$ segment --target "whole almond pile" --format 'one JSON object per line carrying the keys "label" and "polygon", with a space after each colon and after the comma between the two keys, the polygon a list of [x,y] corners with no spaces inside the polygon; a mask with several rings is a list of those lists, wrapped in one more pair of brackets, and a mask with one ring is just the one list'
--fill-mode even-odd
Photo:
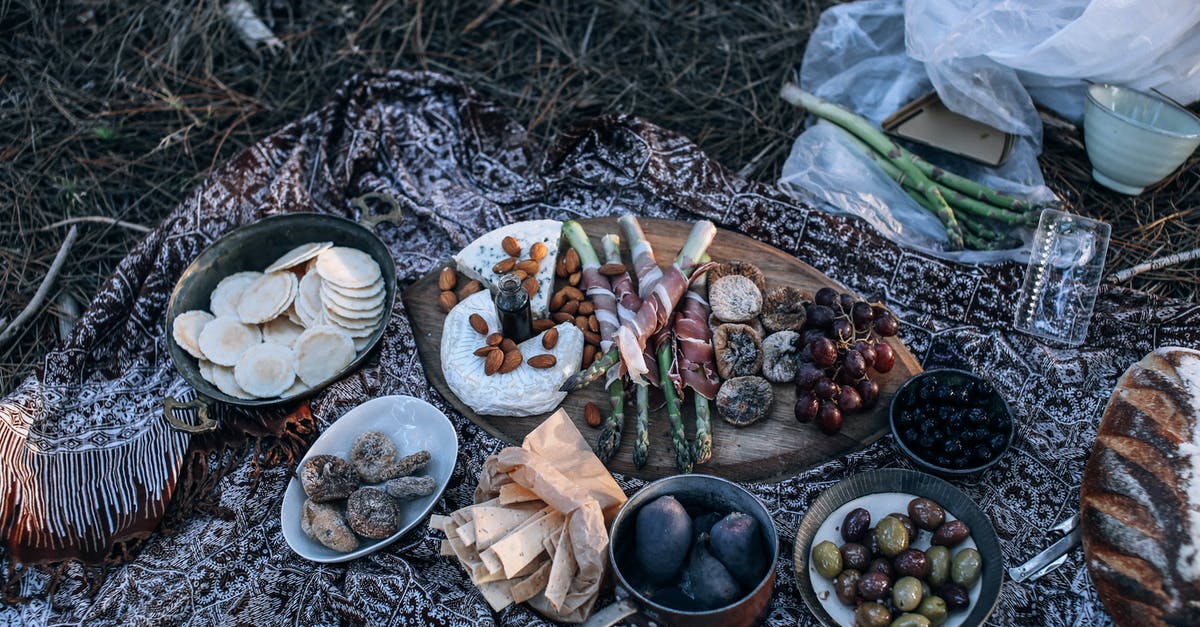
{"label": "whole almond pile", "polygon": [[[486,321],[483,317],[476,313],[469,317],[469,325],[484,338],[484,345],[473,352],[484,360],[484,371],[486,375],[505,374],[516,370],[522,363],[523,357],[515,341],[500,334],[491,332]],[[545,320],[538,320],[533,322],[536,330],[539,322],[550,323],[549,327],[542,339],[542,345],[547,351],[552,349],[557,345],[558,333],[553,327],[553,321]],[[527,362],[531,367],[541,369],[554,367],[558,361],[553,354],[542,354],[531,357]]]}
{"label": "whole almond pile", "polygon": [[601,339],[599,333],[599,323],[592,303],[587,300],[585,294],[576,286],[581,276],[581,265],[578,255],[574,249],[569,249],[561,257],[556,267],[557,276],[567,279],[569,284],[553,294],[548,307],[552,313],[549,321],[551,325],[563,322],[573,323],[583,334],[586,342],[581,363],[585,366],[590,364],[600,356],[599,350]]}

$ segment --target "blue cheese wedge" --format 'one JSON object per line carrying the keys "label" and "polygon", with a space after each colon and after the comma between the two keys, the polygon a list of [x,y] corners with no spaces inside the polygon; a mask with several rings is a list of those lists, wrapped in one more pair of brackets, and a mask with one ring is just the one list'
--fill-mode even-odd
{"label": "blue cheese wedge", "polygon": [[549,302],[554,281],[554,269],[558,254],[562,223],[555,220],[534,220],[511,224],[492,231],[483,235],[454,255],[458,270],[472,279],[478,280],[486,287],[493,291],[500,276],[493,271],[494,265],[510,257],[502,247],[502,240],[507,236],[512,236],[521,247],[521,259],[527,259],[530,248],[534,243],[541,242],[548,248],[548,254],[540,262],[540,269],[535,276],[539,285],[538,291],[531,300],[531,309],[535,318],[549,317]]}
{"label": "blue cheese wedge", "polygon": [[[471,326],[469,320],[471,314],[478,314],[487,322],[489,333],[500,331],[500,323],[490,292],[480,291],[466,298],[453,308],[445,318],[440,348],[440,359],[444,377],[450,388],[459,399],[479,414],[502,416],[525,416],[546,413],[558,407],[567,395],[558,389],[566,379],[580,369],[584,340],[582,333],[572,323],[563,323],[557,326],[559,337],[554,349],[546,350],[542,345],[542,333],[517,345],[525,361],[512,372],[488,375],[484,373],[484,359],[473,353],[484,344],[484,337]],[[540,354],[553,354],[556,359],[556,366],[542,369],[531,367],[526,361]]]}

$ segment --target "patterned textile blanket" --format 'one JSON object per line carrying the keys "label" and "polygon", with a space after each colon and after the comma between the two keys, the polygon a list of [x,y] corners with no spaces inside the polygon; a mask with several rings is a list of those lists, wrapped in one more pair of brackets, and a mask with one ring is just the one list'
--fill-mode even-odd
{"label": "patterned textile blanket", "polygon": [[[902,317],[902,337],[926,367],[957,366],[985,374],[1009,400],[1017,413],[1018,431],[1014,451],[981,478],[959,484],[993,519],[1009,564],[1024,560],[1047,544],[1046,531],[1076,510],[1082,471],[1111,388],[1125,367],[1158,345],[1200,345],[1200,307],[1102,287],[1087,343],[1078,349],[1056,348],[1011,330],[1012,312],[1023,269],[1014,264],[983,267],[957,265],[900,249],[857,220],[832,217],[763,184],[746,181],[708,158],[690,140],[636,118],[612,115],[575,124],[544,156],[531,148],[523,129],[467,87],[439,75],[393,72],[352,78],[320,109],[249,148],[201,184],[134,250],[100,291],[68,341],[51,353],[37,372],[0,403],[0,513],[10,596],[26,595],[25,602],[0,608],[0,621],[29,624],[261,624],[290,623],[535,624],[543,621],[523,605],[494,615],[452,559],[438,557],[438,537],[421,526],[387,549],[344,565],[307,563],[289,550],[280,531],[279,507],[292,464],[318,431],[358,403],[383,394],[410,394],[426,399],[451,416],[462,442],[455,474],[436,511],[443,514],[469,504],[483,460],[504,445],[459,415],[431,388],[420,365],[404,304],[397,298],[381,349],[365,368],[326,389],[305,408],[260,413],[228,412],[218,435],[190,437],[168,430],[162,417],[162,397],[191,393],[167,357],[163,320],[169,292],[182,270],[205,246],[232,229],[281,212],[316,211],[358,217],[348,200],[371,191],[399,197],[409,219],[375,228],[393,253],[403,288],[481,233],[510,221],[633,213],[690,220],[704,217],[790,252],[860,293],[883,295]],[[777,483],[747,486],[767,504],[779,526],[782,546],[771,624],[812,624],[797,591],[790,557],[795,530],[808,505],[828,486],[861,470],[905,465],[887,437],[869,447]],[[1034,584],[1005,583],[994,624],[1071,625],[1108,622],[1077,550],[1062,568]],[[74,560],[55,570],[17,565],[68,559],[107,564],[104,576]],[[642,483],[618,476],[627,492]]]}

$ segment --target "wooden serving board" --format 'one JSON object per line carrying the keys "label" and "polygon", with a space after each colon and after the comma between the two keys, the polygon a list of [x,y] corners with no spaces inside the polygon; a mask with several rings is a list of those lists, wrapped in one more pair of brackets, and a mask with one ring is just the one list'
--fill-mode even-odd
{"label": "wooden serving board", "polygon": [[[694,471],[741,481],[778,480],[879,439],[888,431],[887,408],[892,396],[901,383],[922,370],[918,361],[897,338],[887,338],[896,353],[895,367],[889,373],[872,377],[881,387],[880,400],[873,410],[846,417],[840,433],[831,436],[821,433],[813,423],[801,424],[794,419],[795,384],[773,384],[774,400],[769,417],[749,427],[732,427],[713,412],[713,458],[706,463],[695,467]],[[410,286],[402,295],[414,327],[419,355],[430,382],[457,410],[492,434],[518,446],[525,436],[548,416],[502,417],[476,414],[451,392],[443,376],[439,355],[444,314],[438,306],[437,276],[447,261]],[[766,275],[768,289],[788,284],[812,292],[824,286],[847,290],[812,267],[790,255],[744,235],[720,229],[708,251],[714,261],[743,260],[756,264]],[[648,480],[677,474],[665,410],[651,413],[649,459],[643,469],[634,468],[631,457],[635,430],[633,412],[629,407],[619,450],[609,464],[611,470]],[[692,226],[686,222],[646,218],[640,221],[661,263],[667,263],[682,246]],[[562,405],[590,443],[594,444],[600,429],[587,426],[584,420],[584,405],[591,400],[607,414],[608,396],[600,381],[569,395]],[[615,217],[580,220],[598,251],[600,237],[607,233],[621,233]],[[684,400],[684,418],[689,438],[695,434],[691,400]],[[626,265],[632,268],[625,249]]]}

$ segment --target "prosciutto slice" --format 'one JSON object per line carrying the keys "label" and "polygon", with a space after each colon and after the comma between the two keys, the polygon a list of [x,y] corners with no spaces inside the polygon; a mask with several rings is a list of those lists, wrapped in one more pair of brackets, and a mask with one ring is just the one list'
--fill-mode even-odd
{"label": "prosciutto slice", "polygon": [[618,316],[618,302],[614,294],[610,280],[599,272],[599,264],[588,264],[583,266],[581,280],[585,288],[585,293],[595,308],[594,312],[597,318],[601,338],[600,349],[602,353],[608,352],[613,346],[613,338],[621,323]]}
{"label": "prosciutto slice", "polygon": [[682,393],[682,387],[690,387],[697,393],[710,400],[714,399],[720,385],[720,380],[715,368],[714,350],[711,341],[711,330],[708,324],[710,308],[699,288],[702,283],[698,281],[686,294],[681,305],[674,316],[673,327],[675,339],[675,365],[672,370],[678,373],[676,384],[678,390]]}

